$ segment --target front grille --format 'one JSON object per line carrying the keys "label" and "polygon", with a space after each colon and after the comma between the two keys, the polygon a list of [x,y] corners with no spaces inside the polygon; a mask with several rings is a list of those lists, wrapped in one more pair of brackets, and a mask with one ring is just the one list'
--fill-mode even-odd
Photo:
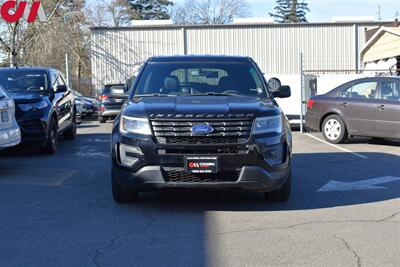
{"label": "front grille", "polygon": [[230,182],[234,182],[238,181],[240,175],[240,171],[226,171],[213,174],[198,174],[186,172],[183,168],[164,168],[164,171],[167,182],[182,183],[217,183]]}
{"label": "front grille", "polygon": [[33,132],[41,132],[45,131],[45,130],[42,124],[39,120],[32,120],[30,121],[26,121],[22,122],[20,126],[24,131]]}
{"label": "front grille", "polygon": [[[215,120],[205,121],[201,120],[185,121],[163,121],[153,120],[151,121],[152,127],[158,143],[163,144],[189,144],[193,145],[200,144],[237,144],[246,142],[249,138],[251,133],[253,121],[252,119],[234,119],[230,120]],[[192,126],[198,125],[205,124],[214,128],[214,132],[209,134],[201,135],[192,134],[191,130]]]}
{"label": "front grille", "polygon": [[175,155],[217,155],[224,154],[244,154],[248,153],[248,152],[247,148],[242,150],[236,147],[224,147],[220,148],[207,148],[179,149],[159,149],[158,152],[159,155],[170,155],[168,154]]}

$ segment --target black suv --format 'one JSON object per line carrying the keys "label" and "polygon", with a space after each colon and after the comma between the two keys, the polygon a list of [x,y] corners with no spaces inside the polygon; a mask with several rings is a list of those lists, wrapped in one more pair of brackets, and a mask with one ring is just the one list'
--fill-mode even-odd
{"label": "black suv", "polygon": [[249,57],[214,56],[175,56],[173,57],[153,57],[146,62],[131,88],[129,99],[115,121],[112,136],[112,192],[116,202],[128,202],[136,199],[138,192],[146,190],[186,188],[199,189],[241,189],[264,192],[269,200],[283,201],[289,198],[291,186],[292,137],[288,121],[275,101],[273,97],[290,97],[290,90],[289,86],[281,86],[279,79],[272,79],[269,86],[255,62]]}
{"label": "black suv", "polygon": [[40,145],[41,149],[44,153],[52,153],[56,152],[58,143],[58,135],[62,134],[65,139],[74,139],[76,136],[76,116],[75,101],[72,92],[68,88],[62,74],[57,70],[46,68],[0,68],[0,83],[10,94],[14,99],[16,107],[16,118],[22,134],[22,143]]}
{"label": "black suv", "polygon": [[121,109],[127,97],[125,93],[125,88],[126,88],[124,84],[109,84],[104,87],[100,96],[99,95],[99,100],[98,117],[100,123],[105,123],[108,119],[112,119],[117,116]]}

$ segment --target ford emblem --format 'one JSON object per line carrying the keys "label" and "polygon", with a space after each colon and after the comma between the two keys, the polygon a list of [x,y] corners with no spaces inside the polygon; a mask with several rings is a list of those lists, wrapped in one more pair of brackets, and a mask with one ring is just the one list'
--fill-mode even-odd
{"label": "ford emblem", "polygon": [[194,134],[212,134],[210,133],[214,132],[214,128],[208,125],[204,124],[199,124],[201,125],[195,125],[191,128],[191,132]]}

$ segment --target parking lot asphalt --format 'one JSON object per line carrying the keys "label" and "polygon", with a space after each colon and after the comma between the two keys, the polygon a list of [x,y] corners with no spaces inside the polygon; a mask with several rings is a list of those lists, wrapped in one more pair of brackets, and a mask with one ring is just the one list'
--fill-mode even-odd
{"label": "parking lot asphalt", "polygon": [[101,125],[96,122],[84,122],[78,130],[77,140],[60,142],[59,151],[54,155],[43,155],[31,148],[0,152],[0,266],[286,266],[400,266],[400,142],[371,142],[365,139],[353,140],[344,145],[332,146],[324,143],[320,134],[306,134],[294,133],[293,192],[291,199],[286,203],[265,202],[262,194],[245,192],[190,192],[174,191],[145,193],[138,203],[121,205],[113,202],[110,190],[110,135],[112,123]]}

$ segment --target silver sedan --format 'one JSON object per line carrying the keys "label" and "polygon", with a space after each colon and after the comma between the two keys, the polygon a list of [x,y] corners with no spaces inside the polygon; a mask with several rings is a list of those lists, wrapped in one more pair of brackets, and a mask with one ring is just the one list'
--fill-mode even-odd
{"label": "silver sedan", "polygon": [[0,150],[18,145],[21,141],[21,136],[20,129],[16,121],[15,116],[15,105],[12,99],[4,89],[0,86]]}

